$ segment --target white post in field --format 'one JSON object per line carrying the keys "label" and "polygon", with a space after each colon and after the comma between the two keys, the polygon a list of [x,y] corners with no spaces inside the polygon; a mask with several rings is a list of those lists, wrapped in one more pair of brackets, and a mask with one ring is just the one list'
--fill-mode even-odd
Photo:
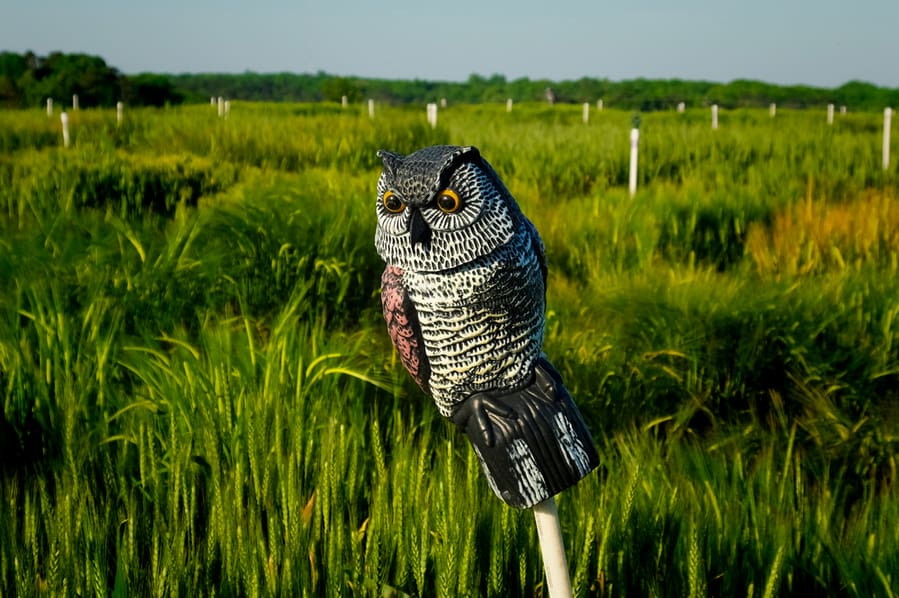
{"label": "white post in field", "polygon": [[771,102],[769,106],[769,114],[772,118],[775,117],[776,113],[776,103]]}
{"label": "white post in field", "polygon": [[717,131],[718,125],[718,104],[713,104],[711,108],[712,120],[712,129]]}
{"label": "white post in field", "polygon": [[629,192],[631,198],[635,195],[637,187],[638,146],[639,136],[639,129],[635,127],[631,129],[630,136],[630,152],[629,175]]}
{"label": "white post in field", "polygon": [[431,124],[432,128],[436,128],[437,124],[437,103],[427,103],[427,121]]}
{"label": "white post in field", "polygon": [[121,124],[121,123],[123,119],[123,103],[122,101],[118,101],[116,105],[116,112],[117,124]]}
{"label": "white post in field", "polygon": [[214,97],[210,97],[210,105],[215,106],[216,102],[216,98]]}
{"label": "white post in field", "polygon": [[348,98],[346,95],[342,95],[341,100],[341,102],[342,108],[346,108],[348,105]]}
{"label": "white post in field", "polygon": [[73,94],[73,98],[72,103],[73,110],[78,110],[79,108],[79,97],[77,94]]}
{"label": "white post in field", "polygon": [[890,165],[890,137],[891,123],[892,109],[888,106],[884,111],[884,121],[883,144],[883,168],[885,171],[889,169]]}
{"label": "white post in field", "polygon": [[828,126],[833,124],[834,110],[834,104],[830,103],[832,104],[828,104],[827,109],[827,122]]}
{"label": "white post in field", "polygon": [[47,112],[48,117],[52,117],[53,111],[53,99],[51,98],[47,98],[46,102],[46,106]]}
{"label": "white post in field", "polygon": [[441,98],[440,103],[440,107],[442,108],[446,108],[447,106],[447,102],[446,98]]}
{"label": "white post in field", "polygon": [[62,126],[64,147],[68,148],[70,144],[69,126],[69,122],[68,115],[64,110],[61,114],[61,120]]}
{"label": "white post in field", "polygon": [[572,597],[572,591],[567,562],[557,508],[554,498],[550,498],[534,506],[533,509],[544,566],[546,577],[546,587],[550,598],[568,598]]}
{"label": "white post in field", "polygon": [[224,117],[226,118],[229,116],[230,112],[230,100],[225,100],[224,105]]}
{"label": "white post in field", "polygon": [[506,108],[507,112],[512,112],[513,102],[512,98],[508,98],[506,101]]}
{"label": "white post in field", "polygon": [[217,99],[218,115],[219,117],[223,117],[224,113],[224,101],[223,97],[219,96]]}
{"label": "white post in field", "polygon": [[369,99],[368,102],[368,113],[370,118],[374,118],[375,112],[375,102],[373,99]]}
{"label": "white post in field", "polygon": [[841,105],[840,108],[840,115],[842,116],[847,114],[847,108],[845,105]]}
{"label": "white post in field", "polygon": [[602,111],[604,106],[604,103],[602,99],[599,99],[597,102],[597,109],[598,111]]}
{"label": "white post in field", "polygon": [[685,103],[683,102],[679,102],[677,106],[677,112],[680,113],[684,113],[685,111]]}
{"label": "white post in field", "polygon": [[590,104],[586,102],[584,104],[583,102],[582,115],[582,119],[585,125],[589,123],[589,116]]}

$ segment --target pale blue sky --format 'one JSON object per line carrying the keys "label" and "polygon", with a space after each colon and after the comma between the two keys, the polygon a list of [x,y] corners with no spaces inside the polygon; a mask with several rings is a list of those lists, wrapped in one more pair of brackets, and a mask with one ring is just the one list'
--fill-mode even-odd
{"label": "pale blue sky", "polygon": [[439,2],[404,0],[259,0],[251,3],[232,0],[150,0],[124,2],[109,0],[4,0],[0,13],[0,50],[45,54],[55,50],[96,54],[124,72],[317,72],[385,78],[463,80],[473,73],[562,80],[585,76],[618,80],[638,77],[699,79],[724,82],[743,77],[781,84],[803,84],[831,87],[856,79],[899,88],[899,0],[680,0],[621,0],[617,2],[576,0],[520,0],[500,3],[487,0],[443,0]]}

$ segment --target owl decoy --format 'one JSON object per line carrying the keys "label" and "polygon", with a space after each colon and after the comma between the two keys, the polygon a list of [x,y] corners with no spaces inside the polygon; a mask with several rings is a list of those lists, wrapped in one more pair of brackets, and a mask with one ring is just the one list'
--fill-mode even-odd
{"label": "owl decoy", "polygon": [[376,249],[386,264],[381,283],[382,308],[389,334],[406,369],[435,404],[442,415],[452,420],[468,437],[477,454],[493,491],[508,504],[522,508],[533,506],[579,481],[599,463],[593,440],[560,376],[542,352],[545,318],[546,267],[542,240],[491,166],[474,146],[431,146],[405,156],[384,150],[377,152],[384,165],[377,186]]}

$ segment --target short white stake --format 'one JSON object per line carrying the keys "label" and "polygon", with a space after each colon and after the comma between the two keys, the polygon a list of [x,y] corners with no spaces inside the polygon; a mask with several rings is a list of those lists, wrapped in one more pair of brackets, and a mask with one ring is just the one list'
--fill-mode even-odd
{"label": "short white stake", "polygon": [[47,116],[52,118],[53,110],[53,99],[51,98],[47,98],[46,103]]}
{"label": "short white stake", "polygon": [[840,108],[840,115],[846,115],[847,113],[847,108],[845,105],[841,105]]}
{"label": "short white stake", "polygon": [[215,106],[216,104],[216,98],[214,97],[210,97],[210,105]]}
{"label": "short white stake", "polygon": [[629,175],[629,191],[630,197],[634,197],[637,187],[638,148],[639,136],[639,128],[632,128],[630,135],[630,152]]}
{"label": "short white stake", "polygon": [[549,598],[570,598],[572,594],[567,562],[555,499],[551,497],[533,507],[547,582]]}
{"label": "short white stake", "polygon": [[79,108],[79,97],[77,94],[73,94],[73,98],[72,103],[73,110],[78,110]]}
{"label": "short white stake", "polygon": [[217,98],[218,114],[219,117],[223,117],[224,113],[224,101],[223,97],[220,96]]}
{"label": "short white stake", "polygon": [[582,117],[584,124],[588,124],[589,122],[589,118],[590,104],[586,102],[584,103],[583,104],[582,113]]}
{"label": "short white stake", "polygon": [[772,118],[775,117],[776,113],[776,103],[771,103],[769,106],[769,114]]}
{"label": "short white stake", "polygon": [[891,123],[892,109],[888,106],[884,111],[884,121],[883,144],[883,168],[885,171],[889,169],[890,165],[890,137]]}
{"label": "short white stake", "polygon": [[447,106],[447,102],[446,98],[441,98],[440,103],[440,107],[442,108],[446,108]]}
{"label": "short white stake", "polygon": [[230,112],[230,100],[225,100],[224,105],[224,117],[226,118],[229,116]]}
{"label": "short white stake", "polygon": [[368,113],[370,118],[374,118],[375,114],[375,102],[373,99],[369,99],[368,102]]}
{"label": "short white stake", "polygon": [[61,114],[61,120],[63,133],[63,137],[64,147],[68,148],[70,144],[69,126],[69,122],[68,115],[64,110]]}
{"label": "short white stake", "polygon": [[116,105],[116,114],[117,124],[121,124],[123,117],[123,108],[124,106],[122,101],[118,101]]}
{"label": "short white stake", "polygon": [[712,120],[712,129],[717,131],[718,127],[718,104],[713,104],[711,108]]}
{"label": "short white stake", "polygon": [[346,108],[348,105],[348,98],[346,95],[342,95],[341,100],[341,104],[343,108]]}
{"label": "short white stake", "polygon": [[602,99],[599,99],[597,102],[597,109],[598,111],[602,111],[604,106],[604,103]]}
{"label": "short white stake", "polygon": [[827,121],[828,125],[832,125],[833,124],[834,112],[834,104],[828,104],[827,109]]}
{"label": "short white stake", "polygon": [[677,112],[680,113],[684,113],[685,111],[685,103],[683,102],[679,102],[677,106]]}
{"label": "short white stake", "polygon": [[513,102],[512,98],[508,98],[506,101],[506,108],[507,112],[512,112]]}
{"label": "short white stake", "polygon": [[432,128],[436,128],[437,124],[437,112],[438,108],[436,103],[428,103],[427,106],[427,121],[431,124]]}

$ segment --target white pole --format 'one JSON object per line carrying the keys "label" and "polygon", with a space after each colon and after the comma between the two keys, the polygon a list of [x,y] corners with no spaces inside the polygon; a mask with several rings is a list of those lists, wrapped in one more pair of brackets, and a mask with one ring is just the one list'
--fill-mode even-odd
{"label": "white pole", "polygon": [[712,118],[712,129],[717,131],[718,125],[718,104],[713,104],[711,108]]}
{"label": "white pole", "polygon": [[220,96],[217,98],[218,114],[219,117],[223,117],[224,113],[224,101],[223,97]]}
{"label": "white pole", "polygon": [[216,98],[214,97],[210,97],[210,105],[215,106],[216,104]]}
{"label": "white pole", "polygon": [[68,148],[70,144],[69,128],[69,124],[68,115],[64,110],[61,114],[61,119],[63,134],[64,147]]}
{"label": "white pole", "polygon": [[632,128],[630,134],[630,154],[629,177],[629,193],[631,198],[635,195],[637,187],[638,146],[639,136],[639,128]]}
{"label": "white pole", "polygon": [[889,169],[890,165],[890,135],[891,123],[892,109],[888,106],[884,111],[884,121],[883,144],[883,168],[885,171]]}
{"label": "white pole", "polygon": [[341,104],[343,108],[346,108],[348,105],[348,98],[346,95],[342,95],[341,100]]}
{"label": "white pole", "polygon": [[584,124],[588,124],[589,120],[589,116],[590,104],[586,102],[583,105],[582,114],[583,112],[582,117]]}
{"label": "white pole", "polygon": [[51,98],[47,98],[46,102],[46,106],[47,112],[48,117],[52,117],[53,111],[53,99]]}
{"label": "white pole", "polygon": [[230,100],[225,100],[224,105],[224,117],[226,118],[229,116],[230,112]]}
{"label": "white pole", "polygon": [[78,110],[79,108],[79,97],[77,94],[73,94],[73,98],[72,102],[73,110]]}
{"label": "white pole", "polygon": [[833,124],[834,112],[834,104],[828,104],[827,109],[827,122],[830,126],[831,125]]}
{"label": "white pole", "polygon": [[118,101],[116,105],[116,112],[117,124],[121,124],[121,123],[123,119],[123,102],[119,101]]}
{"label": "white pole", "polygon": [[555,499],[551,497],[533,507],[538,534],[546,575],[548,591],[550,598],[570,598],[572,594],[568,568]]}
{"label": "white pole", "polygon": [[506,108],[507,112],[511,112],[512,110],[513,102],[512,98],[508,98],[506,102]]}
{"label": "white pole", "polygon": [[368,102],[368,113],[370,118],[374,118],[375,112],[375,102],[373,99],[369,99]]}
{"label": "white pole", "polygon": [[841,105],[840,108],[840,114],[842,115],[846,115],[847,113],[847,108],[845,105]]}
{"label": "white pole", "polygon": [[441,98],[440,103],[440,107],[442,108],[446,108],[447,106],[447,102],[446,98]]}
{"label": "white pole", "polygon": [[677,106],[677,112],[680,113],[684,113],[685,111],[685,103],[683,102],[679,102]]}
{"label": "white pole", "polygon": [[771,103],[769,107],[769,113],[772,118],[775,117],[776,113],[776,103]]}
{"label": "white pole", "polygon": [[598,111],[602,111],[604,106],[604,103],[602,99],[599,99],[597,102],[597,109]]}
{"label": "white pole", "polygon": [[432,128],[436,128],[437,122],[437,103],[428,103],[427,106],[427,121],[431,124]]}

